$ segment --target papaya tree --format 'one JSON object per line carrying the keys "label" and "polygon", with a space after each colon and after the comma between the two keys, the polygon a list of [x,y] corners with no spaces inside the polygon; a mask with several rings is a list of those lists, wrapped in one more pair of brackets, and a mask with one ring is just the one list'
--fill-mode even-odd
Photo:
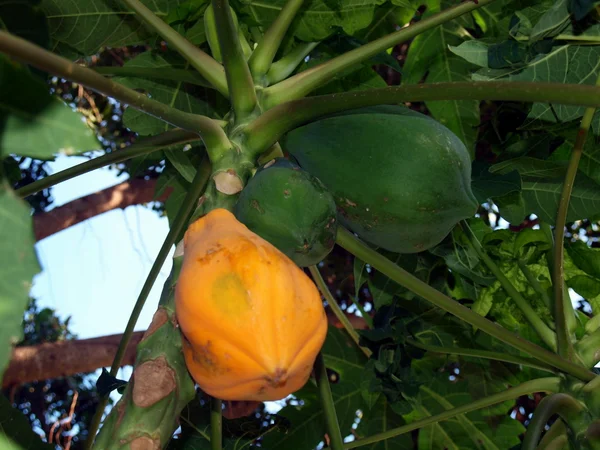
{"label": "papaya tree", "polygon": [[[57,154],[77,155],[99,148],[98,137],[70,107],[48,92],[47,77],[73,82],[126,106],[124,125],[141,137],[133,144],[14,189],[20,171],[1,171],[0,208],[2,212],[1,371],[19,337],[32,277],[40,270],[35,252],[28,196],[105,165],[129,161],[141,167],[165,160],[155,196],[172,189],[164,207],[171,227],[137,300],[111,368],[96,384],[103,399],[89,424],[86,449],[212,448],[329,448],[600,449],[600,378],[595,367],[600,360],[600,252],[592,246],[600,217],[599,121],[600,91],[599,10],[594,2],[557,0],[391,1],[341,2],[190,0],[175,1],[105,0],[83,3],[44,0],[1,5],[2,156],[50,160]],[[141,310],[163,264],[174,246],[173,268],[151,324],[139,343],[132,378],[124,384],[115,378]],[[353,254],[354,293],[344,300],[346,310],[357,309],[367,329],[354,330],[321,272],[335,247]],[[283,399],[287,402],[276,418],[264,413],[237,426],[223,417],[223,402],[265,402]],[[0,438],[6,448],[48,447],[22,432],[22,418],[8,410]],[[85,64],[103,48],[143,45],[149,48],[118,67]],[[518,397],[545,394],[525,424],[509,416]],[[327,327],[324,304],[338,315],[345,330]],[[119,387],[123,398],[103,417],[109,393]],[[572,291],[584,298],[581,307],[573,307]],[[368,309],[359,299],[369,291]]]}

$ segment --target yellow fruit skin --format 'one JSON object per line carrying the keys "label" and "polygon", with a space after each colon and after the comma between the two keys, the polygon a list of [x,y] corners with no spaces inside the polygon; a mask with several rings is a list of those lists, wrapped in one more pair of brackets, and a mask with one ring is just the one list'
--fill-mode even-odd
{"label": "yellow fruit skin", "polygon": [[327,321],[319,293],[311,279],[287,257],[272,245],[249,230],[226,209],[216,209],[193,223],[188,229],[184,238],[184,260],[176,288],[176,315],[184,336],[184,355],[189,371],[202,390],[214,397],[225,400],[245,400],[268,401],[281,399],[301,388],[308,380],[317,354],[324,342],[327,330]]}

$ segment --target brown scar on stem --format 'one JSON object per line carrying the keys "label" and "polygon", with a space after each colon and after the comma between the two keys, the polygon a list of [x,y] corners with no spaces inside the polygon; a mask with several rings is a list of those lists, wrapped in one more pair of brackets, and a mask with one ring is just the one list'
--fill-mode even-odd
{"label": "brown scar on stem", "polygon": [[142,436],[136,438],[130,442],[130,450],[160,450],[161,448],[160,441],[146,436]]}
{"label": "brown scar on stem", "polygon": [[175,374],[172,368],[169,367],[164,356],[161,356],[154,360],[146,361],[135,369],[133,375],[133,386],[132,399],[134,404],[139,407],[145,408],[153,405],[167,396],[176,389],[176,385]]}
{"label": "brown scar on stem", "polygon": [[168,315],[163,307],[159,307],[154,314],[150,325],[144,334],[140,342],[143,342],[149,337],[157,330],[161,327],[168,322]]}

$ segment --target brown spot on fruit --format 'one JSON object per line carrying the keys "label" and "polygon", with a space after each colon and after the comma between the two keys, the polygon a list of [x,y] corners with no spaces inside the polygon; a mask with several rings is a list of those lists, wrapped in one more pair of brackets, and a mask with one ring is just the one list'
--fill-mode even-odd
{"label": "brown spot on fruit", "polygon": [[138,437],[131,441],[130,446],[130,450],[161,450],[160,440],[155,440],[145,436],[141,436],[143,437]]}
{"label": "brown spot on fruit", "polygon": [[142,338],[141,342],[143,342],[149,337],[157,330],[166,323],[168,322],[168,315],[164,308],[159,307],[157,311],[155,312],[151,323],[149,327],[144,334]]}
{"label": "brown spot on fruit", "polygon": [[284,197],[288,198],[291,194],[289,190],[287,189],[286,189],[282,192],[284,193]]}
{"label": "brown spot on fruit", "polygon": [[133,377],[133,386],[132,399],[135,405],[144,408],[151,406],[164,398],[172,392],[176,387],[175,375],[173,370],[168,365],[164,356],[161,356],[154,360],[144,362],[134,370]]}
{"label": "brown spot on fruit", "polygon": [[265,212],[263,208],[262,209],[259,203],[256,199],[252,199],[250,203],[251,207],[255,209],[262,214]]}

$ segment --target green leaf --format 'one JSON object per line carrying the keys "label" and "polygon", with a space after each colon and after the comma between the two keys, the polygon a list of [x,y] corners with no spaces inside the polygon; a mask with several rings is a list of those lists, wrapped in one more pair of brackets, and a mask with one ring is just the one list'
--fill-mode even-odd
{"label": "green leaf", "polygon": [[600,3],[596,0],[568,0],[568,6],[569,10],[574,16],[575,20],[579,21],[585,17],[594,7]]}
{"label": "green leaf", "polygon": [[[96,0],[80,2],[73,2],[66,0],[42,0],[40,7],[48,18],[48,24],[52,41],[51,50],[67,57],[86,56],[94,54],[102,47],[119,47],[146,43],[154,34],[147,29],[123,3],[117,0]],[[144,4],[158,16],[164,19],[183,2],[180,0],[157,0],[153,1],[143,0]]]}
{"label": "green leaf", "polygon": [[[32,450],[54,450],[55,446],[43,442],[40,437],[34,433],[29,422],[24,414],[20,411],[12,407],[11,403],[4,395],[0,395],[0,448],[3,450],[15,449]],[[10,442],[10,447],[5,445],[6,442]]]}
{"label": "green leaf", "polygon": [[[382,396],[372,409],[364,412],[356,432],[359,438],[362,438],[385,432],[403,425],[406,423],[404,419],[393,411],[389,402]],[[412,450],[415,446],[410,432],[405,434],[363,447],[370,450]]]}
{"label": "green leaf", "polygon": [[519,224],[532,212],[529,211],[522,194],[520,191],[516,192],[514,191],[502,196],[493,198],[494,202],[499,209],[500,215],[508,222],[515,225]]}
{"label": "green leaf", "polygon": [[492,173],[497,173],[502,175],[511,173],[513,171],[517,171],[520,175],[535,178],[552,178],[563,177],[566,173],[566,164],[558,162],[544,160],[528,157],[520,157],[498,163],[490,167],[489,171]]}
{"label": "green leaf", "polygon": [[[212,108],[207,102],[207,96],[212,94],[211,90],[198,87],[194,88],[194,94],[188,93],[184,88],[184,83],[174,81],[116,77],[114,80],[134,89],[140,89],[150,95],[152,99],[159,101],[182,111],[209,116],[215,114]],[[155,118],[129,107],[122,118],[126,126],[142,135],[150,135],[157,134],[173,127]],[[188,64],[175,55],[159,55],[152,52],[145,52],[126,63],[124,67],[156,68],[173,68],[186,69]]]}
{"label": "green leaf", "polygon": [[[417,36],[411,44],[403,69],[405,75],[402,83],[409,84],[417,84],[427,75],[425,82],[430,83],[442,82],[465,81],[470,78],[470,73],[474,66],[461,58],[453,55],[448,48],[449,45],[457,46],[463,41],[462,36],[469,36],[468,32],[463,25],[465,19],[458,19],[444,24]],[[479,102],[471,100],[462,101],[439,101],[425,102],[433,117],[447,127],[460,138],[472,154],[479,124]],[[430,8],[430,12],[439,11],[440,7],[439,2]]]}
{"label": "green leaf", "polygon": [[482,67],[488,68],[488,44],[478,40],[470,40],[462,43],[458,46],[448,46],[449,50],[472,64]]}
{"label": "green leaf", "polygon": [[529,36],[531,41],[534,41],[558,35],[562,31],[569,25],[569,21],[568,0],[557,0],[540,18],[538,22],[532,28]]}
{"label": "green leaf", "polygon": [[91,128],[86,125],[81,116],[56,97],[49,94],[47,85],[30,74],[27,69],[0,55],[0,83],[5,87],[0,93],[0,126],[2,130],[0,137],[0,158],[13,154],[46,160],[51,159],[58,153],[72,155],[99,148],[100,146]]}
{"label": "green leaf", "polygon": [[29,293],[33,276],[41,271],[34,248],[34,238],[29,207],[20,199],[14,193],[6,183],[2,182],[0,186],[0,235],[6,237],[0,241],[0,252],[2,256],[0,264],[0,324],[0,377],[0,379],[9,361],[13,346],[21,340],[23,331],[22,326],[23,314],[29,302]]}
{"label": "green leaf", "polygon": [[490,166],[478,161],[474,161],[472,171],[472,181],[471,186],[476,199],[481,203],[487,202],[491,198],[501,197],[507,194],[521,191],[521,178],[519,174],[516,170],[500,174],[496,173],[491,173],[489,170]]}
{"label": "green leaf", "polygon": [[16,35],[34,43],[44,48],[48,48],[50,38],[48,28],[46,17],[38,7],[40,0],[14,0],[0,3],[0,27],[7,30]]}
{"label": "green leaf", "polygon": [[187,182],[191,183],[196,174],[196,169],[182,149],[173,149],[169,150],[165,150],[165,154],[168,159],[178,172]]}
{"label": "green leaf", "polygon": [[600,250],[589,247],[587,244],[581,241],[567,242],[565,246],[568,253],[575,265],[583,271],[593,277],[600,279]]}

